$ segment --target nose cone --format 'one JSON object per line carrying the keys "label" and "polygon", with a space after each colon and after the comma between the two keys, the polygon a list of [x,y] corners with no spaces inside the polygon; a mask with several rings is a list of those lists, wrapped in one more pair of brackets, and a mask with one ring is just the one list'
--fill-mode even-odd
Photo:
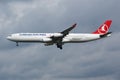
{"label": "nose cone", "polygon": [[11,37],[9,36],[5,37],[9,40],[11,40]]}
{"label": "nose cone", "polygon": [[6,38],[6,39],[11,41],[15,41],[16,39],[14,36],[14,34],[10,34],[12,35],[8,35]]}
{"label": "nose cone", "polygon": [[8,40],[12,40],[12,35],[10,35],[6,37]]}

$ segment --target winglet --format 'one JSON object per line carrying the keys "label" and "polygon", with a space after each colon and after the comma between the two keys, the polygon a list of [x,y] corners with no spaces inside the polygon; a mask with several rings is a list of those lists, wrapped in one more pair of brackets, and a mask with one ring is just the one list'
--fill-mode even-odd
{"label": "winglet", "polygon": [[77,23],[76,23],[72,25],[73,28],[76,27]]}
{"label": "winglet", "polygon": [[109,30],[110,26],[112,22],[112,20],[107,20],[94,32],[92,33],[95,34],[106,34]]}

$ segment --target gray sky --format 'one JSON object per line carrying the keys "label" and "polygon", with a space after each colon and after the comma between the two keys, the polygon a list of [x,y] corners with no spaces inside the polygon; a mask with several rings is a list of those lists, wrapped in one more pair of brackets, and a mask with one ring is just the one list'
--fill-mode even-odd
{"label": "gray sky", "polygon": [[[119,74],[120,76],[120,46],[119,42],[120,38],[120,26],[119,28],[120,22],[120,13],[119,8],[120,10],[119,0],[108,0],[110,1],[102,0],[0,0],[0,35],[1,39],[0,44],[0,79],[3,80],[118,80],[120,79]],[[101,24],[108,19],[112,19],[113,21],[110,31],[114,32],[113,33],[111,37],[96,41],[87,43],[71,44],[65,44],[62,50],[57,49],[56,46],[45,47],[43,44],[36,43],[34,44],[22,44],[21,43],[19,47],[16,47],[14,42],[7,41],[5,37],[9,34],[20,32],[59,32],[67,28],[72,25],[72,24],[77,23],[77,27],[71,32],[92,32],[96,30],[100,24]]]}

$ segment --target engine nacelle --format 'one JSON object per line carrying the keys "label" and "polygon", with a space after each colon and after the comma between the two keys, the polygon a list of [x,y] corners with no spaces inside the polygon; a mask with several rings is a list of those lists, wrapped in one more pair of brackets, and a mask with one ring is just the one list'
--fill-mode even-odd
{"label": "engine nacelle", "polygon": [[43,45],[48,46],[53,45],[53,43],[46,43]]}
{"label": "engine nacelle", "polygon": [[43,38],[42,40],[45,42],[49,42],[53,40],[50,38]]}
{"label": "engine nacelle", "polygon": [[60,33],[54,33],[53,36],[56,37],[62,37],[64,35]]}

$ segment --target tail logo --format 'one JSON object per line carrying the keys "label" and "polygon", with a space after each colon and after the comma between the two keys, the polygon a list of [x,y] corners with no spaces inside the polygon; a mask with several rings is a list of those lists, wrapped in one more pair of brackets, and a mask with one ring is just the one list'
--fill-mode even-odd
{"label": "tail logo", "polygon": [[108,26],[105,24],[103,24],[101,28],[98,29],[98,32],[101,34],[103,34],[107,32],[108,30]]}

